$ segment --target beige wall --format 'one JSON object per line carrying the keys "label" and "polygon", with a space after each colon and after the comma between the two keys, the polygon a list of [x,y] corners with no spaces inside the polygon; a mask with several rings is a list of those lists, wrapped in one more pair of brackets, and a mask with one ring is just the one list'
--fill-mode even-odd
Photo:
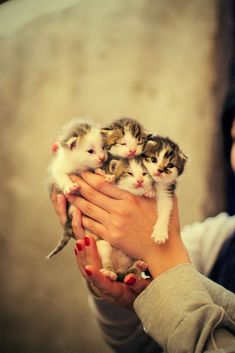
{"label": "beige wall", "polygon": [[[179,196],[183,224],[200,220],[209,215],[215,214],[223,208],[223,185],[220,167],[221,149],[218,123],[221,104],[226,89],[227,71],[229,56],[229,23],[225,9],[221,8],[220,1],[168,0],[105,0],[83,1],[59,1],[56,9],[55,2],[42,1],[35,11],[34,0],[10,2],[0,6],[0,83],[1,155],[2,159],[1,178],[1,198],[2,230],[1,235],[2,299],[4,327],[4,349],[0,352],[49,353],[58,352],[104,353],[109,352],[104,345],[87,307],[86,292],[75,266],[72,243],[56,258],[48,262],[43,258],[57,241],[61,230],[49,201],[45,185],[46,168],[50,158],[50,147],[60,126],[72,116],[91,117],[102,124],[121,115],[134,117],[152,130],[175,139],[189,157],[187,168],[179,183]],[[15,20],[21,12],[20,21]]]}

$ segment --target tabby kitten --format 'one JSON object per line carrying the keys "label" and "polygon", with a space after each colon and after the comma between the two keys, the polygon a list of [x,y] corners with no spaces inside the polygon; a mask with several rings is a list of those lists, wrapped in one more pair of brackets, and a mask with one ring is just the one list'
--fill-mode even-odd
{"label": "tabby kitten", "polygon": [[106,127],[101,130],[103,134],[105,143],[105,148],[110,155],[125,158],[132,158],[141,154],[148,135],[144,130],[142,126],[135,120],[130,118],[122,118],[113,122]]}
{"label": "tabby kitten", "polygon": [[183,173],[187,158],[178,147],[178,145],[168,138],[154,135],[149,139],[144,148],[142,156],[143,156],[143,163],[155,182],[155,187],[157,202],[157,212],[158,218],[156,224],[154,225],[153,232],[151,236],[154,241],[159,244],[162,244],[166,242],[168,238],[168,229],[170,216],[173,205],[173,199],[178,177]]}
{"label": "tabby kitten", "polygon": [[[153,189],[153,180],[152,178],[143,164],[141,156],[130,159],[110,159],[101,167],[106,180],[113,182],[121,189],[129,192],[138,196],[155,197],[155,193]],[[134,273],[139,274],[147,269],[147,265],[141,260],[136,261],[118,249],[114,248],[110,243],[98,238],[97,243],[98,250],[102,261],[102,267],[101,271],[104,275],[112,280],[122,280],[126,274],[131,272]]]}

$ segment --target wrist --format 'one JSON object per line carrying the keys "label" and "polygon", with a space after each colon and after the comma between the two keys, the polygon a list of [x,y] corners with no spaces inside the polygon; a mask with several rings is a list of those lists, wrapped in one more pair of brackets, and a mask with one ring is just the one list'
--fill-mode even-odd
{"label": "wrist", "polygon": [[154,278],[170,269],[179,265],[187,263],[191,263],[191,261],[188,252],[180,238],[179,242],[172,244],[172,242],[168,241],[164,244],[158,245],[153,243],[153,246],[143,260],[147,263],[150,274]]}

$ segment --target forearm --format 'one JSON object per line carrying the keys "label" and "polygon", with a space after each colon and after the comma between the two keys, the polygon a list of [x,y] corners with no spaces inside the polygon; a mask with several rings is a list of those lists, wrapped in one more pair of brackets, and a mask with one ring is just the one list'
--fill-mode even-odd
{"label": "forearm", "polygon": [[176,353],[184,351],[188,353],[201,353],[209,350],[220,353],[222,348],[226,352],[233,352],[235,345],[235,337],[234,339],[235,328],[234,324],[227,316],[223,308],[215,304],[205,287],[197,271],[189,264],[182,264],[158,276],[137,298],[134,304],[135,310],[150,336],[157,342],[169,353]]}

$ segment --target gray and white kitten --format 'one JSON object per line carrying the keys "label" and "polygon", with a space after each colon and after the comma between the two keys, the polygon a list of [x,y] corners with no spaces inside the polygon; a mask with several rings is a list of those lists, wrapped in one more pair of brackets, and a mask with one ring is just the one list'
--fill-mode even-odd
{"label": "gray and white kitten", "polygon": [[178,177],[183,173],[187,158],[178,147],[178,145],[168,138],[159,136],[153,136],[147,142],[143,151],[143,163],[155,182],[155,187],[157,202],[157,213],[158,217],[151,236],[154,241],[159,244],[162,244],[166,242],[168,238],[168,231],[170,216],[173,205],[173,199]]}
{"label": "gray and white kitten", "polygon": [[[54,153],[52,161],[48,168],[49,176],[49,190],[54,186],[58,192],[67,195],[71,193],[76,193],[79,189],[79,185],[72,182],[69,176],[71,174],[75,174],[79,175],[83,170],[93,170],[101,166],[107,158],[107,154],[104,148],[103,136],[99,128],[93,124],[79,119],[74,119],[63,127],[57,143],[58,147],[56,152]],[[73,206],[67,203],[67,213],[68,219],[64,227],[64,232],[60,241],[57,245],[55,249],[51,251],[47,258],[50,258],[63,249],[70,239],[70,238],[74,236],[71,224],[70,211]]]}
{"label": "gray and white kitten", "polygon": [[[104,164],[101,172],[99,169],[99,174],[105,175],[105,179],[116,184],[116,186],[133,194],[138,196],[155,197],[153,186],[154,181],[143,164],[141,157],[137,157],[130,159],[111,159]],[[112,280],[123,279],[127,273],[134,273],[139,274],[147,269],[147,265],[143,261],[139,260],[136,261],[132,258],[113,246],[108,242],[98,238],[97,243],[98,250],[102,261],[102,267],[101,271],[104,275]]]}

